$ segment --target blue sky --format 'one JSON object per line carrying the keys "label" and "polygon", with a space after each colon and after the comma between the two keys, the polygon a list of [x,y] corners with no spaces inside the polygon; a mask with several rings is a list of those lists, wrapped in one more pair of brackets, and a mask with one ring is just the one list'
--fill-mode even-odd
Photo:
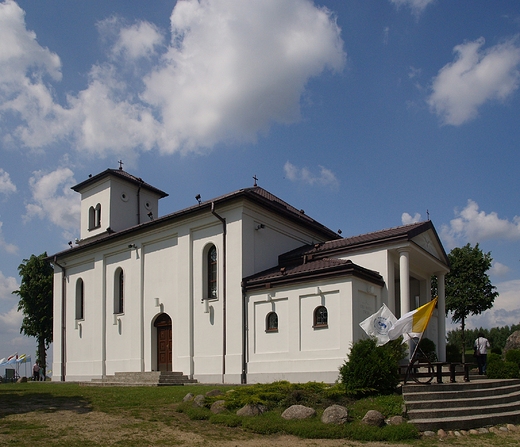
{"label": "blue sky", "polygon": [[16,352],[34,355],[35,341],[19,335],[22,316],[17,311],[18,265],[31,254],[60,252],[79,235],[79,197],[70,187],[124,160],[124,169],[170,194],[159,206],[162,215],[194,204],[197,193],[205,200],[252,184],[255,174],[260,185],[346,237],[431,218],[447,250],[475,242],[495,259],[490,277],[500,294],[491,310],[469,320],[469,328],[519,324],[520,264],[519,153],[520,131],[520,6],[517,0],[284,0],[199,0],[139,2],[117,1],[20,0],[0,2],[0,358]]}

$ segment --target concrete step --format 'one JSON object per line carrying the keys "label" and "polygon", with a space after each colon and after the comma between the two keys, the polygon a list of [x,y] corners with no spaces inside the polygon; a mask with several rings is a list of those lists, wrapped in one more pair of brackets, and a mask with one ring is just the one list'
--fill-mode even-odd
{"label": "concrete step", "polygon": [[191,379],[181,372],[173,371],[152,371],[150,372],[117,372],[113,375],[108,376],[98,379],[94,379],[83,385],[100,386],[177,386],[189,383],[197,383],[197,380]]}
{"label": "concrete step", "polygon": [[442,429],[447,430],[465,430],[498,424],[511,423],[516,424],[520,422],[520,380],[488,380],[483,379],[472,382],[441,384],[432,384],[427,386],[409,385],[403,386],[403,397],[405,401],[409,422],[414,424],[421,431]]}

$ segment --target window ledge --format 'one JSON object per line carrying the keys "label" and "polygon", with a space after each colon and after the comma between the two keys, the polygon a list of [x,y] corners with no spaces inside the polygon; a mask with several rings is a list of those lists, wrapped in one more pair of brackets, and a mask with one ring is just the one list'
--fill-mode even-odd
{"label": "window ledge", "polygon": [[328,328],[328,324],[323,324],[321,325],[315,325],[314,324],[313,329],[324,329]]}

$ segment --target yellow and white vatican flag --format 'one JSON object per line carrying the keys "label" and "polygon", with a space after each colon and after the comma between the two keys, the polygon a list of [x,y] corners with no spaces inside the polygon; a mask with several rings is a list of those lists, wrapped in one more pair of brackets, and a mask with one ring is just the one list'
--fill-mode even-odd
{"label": "yellow and white vatican flag", "polygon": [[438,297],[430,301],[430,302],[411,311],[402,316],[393,326],[388,332],[389,339],[394,340],[398,338],[402,335],[405,341],[414,337],[419,337],[425,331],[427,327],[434,309],[437,303]]}
{"label": "yellow and white vatican flag", "polygon": [[376,346],[381,346],[385,344],[389,341],[388,333],[397,320],[397,319],[386,305],[384,304],[377,312],[358,324],[368,335],[377,339]]}

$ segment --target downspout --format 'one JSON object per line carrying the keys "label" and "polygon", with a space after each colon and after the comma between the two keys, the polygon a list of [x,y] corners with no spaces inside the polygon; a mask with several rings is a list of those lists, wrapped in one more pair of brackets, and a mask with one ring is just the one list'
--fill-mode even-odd
{"label": "downspout", "polygon": [[61,317],[61,381],[65,381],[66,367],[65,354],[66,356],[66,269],[61,265],[57,262],[57,258],[55,255],[53,263],[59,267],[62,271],[62,294]]}
{"label": "downspout", "polygon": [[246,300],[247,296],[246,293],[246,289],[244,284],[242,281],[242,363],[241,384],[247,384],[247,350],[246,346],[247,342],[247,317]]}
{"label": "downspout", "polygon": [[226,326],[227,322],[226,315],[226,279],[227,275],[226,264],[226,241],[227,229],[226,220],[216,213],[214,203],[213,201],[211,204],[211,212],[215,217],[221,221],[223,228],[223,245],[222,254],[223,259],[222,263],[223,273],[223,281],[222,290],[223,296],[222,300],[223,318],[223,338],[222,361],[222,383],[226,382],[225,381],[226,366],[227,340],[226,334],[227,330]]}
{"label": "downspout", "polygon": [[140,192],[142,184],[143,183],[139,183],[138,189],[137,192],[137,225],[141,224],[140,223]]}

